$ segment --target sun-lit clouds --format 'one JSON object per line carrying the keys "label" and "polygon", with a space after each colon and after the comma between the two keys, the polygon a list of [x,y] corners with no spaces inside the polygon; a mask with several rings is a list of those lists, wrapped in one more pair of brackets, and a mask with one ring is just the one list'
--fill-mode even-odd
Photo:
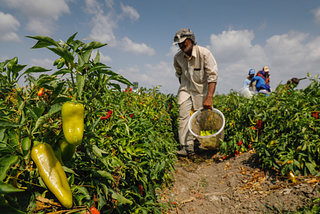
{"label": "sun-lit clouds", "polygon": [[103,11],[101,7],[104,5],[100,3],[96,0],[85,0],[85,6],[82,7],[83,11],[89,14],[94,14],[99,13],[99,14],[103,13]]}
{"label": "sun-lit clouds", "polygon": [[[110,56],[106,55],[106,56],[99,51],[100,57],[100,62],[101,62],[105,64],[113,61]],[[91,54],[90,60],[94,60],[96,58],[97,54],[97,50],[93,50]]]}
{"label": "sun-lit clouds", "polygon": [[6,14],[0,11],[0,41],[9,42],[21,42],[20,38],[19,37],[15,32],[20,28],[20,24],[18,20],[10,14]]}
{"label": "sun-lit clouds", "polygon": [[[320,60],[320,36],[315,38],[306,45],[307,49],[307,56],[305,57],[307,62],[319,62]],[[320,67],[319,65],[318,68]]]}
{"label": "sun-lit clouds", "polygon": [[93,27],[91,31],[90,37],[91,37],[96,40],[103,43],[108,43],[109,47],[113,47],[117,45],[117,40],[113,32],[114,28],[117,28],[117,24],[113,19],[112,13],[105,14],[101,13],[102,14],[96,14],[92,19]]}
{"label": "sun-lit clouds", "polygon": [[42,35],[49,35],[55,31],[53,30],[57,27],[56,26],[53,21],[47,20],[43,20],[40,18],[30,18],[28,24],[27,22],[26,29],[27,29],[35,34]]}
{"label": "sun-lit clouds", "polygon": [[314,19],[315,23],[320,24],[320,7],[319,7],[314,10],[313,11],[314,15]]}
{"label": "sun-lit clouds", "polygon": [[228,30],[230,31],[224,31],[220,34],[216,35],[212,34],[210,38],[211,47],[209,49],[212,51],[213,55],[217,55],[219,58],[219,62],[223,64],[227,62],[231,59],[235,61],[241,60],[247,56],[252,46],[251,41],[253,40],[254,36],[254,35],[253,31],[246,30],[238,31],[232,30]]}
{"label": "sun-lit clouds", "polygon": [[23,13],[29,16],[38,16],[51,19],[58,20],[60,15],[61,17],[63,13],[70,13],[69,7],[65,0],[29,0],[28,1],[22,0],[2,0],[3,4],[5,4],[7,7],[20,10]]}
{"label": "sun-lit clouds", "polygon": [[140,43],[142,44],[132,42],[128,37],[124,37],[121,41],[121,49],[125,52],[129,52],[133,53],[137,55],[143,54],[147,54],[147,55],[151,56],[155,54],[155,50],[152,48],[143,43]]}
{"label": "sun-lit clouds", "polygon": [[178,46],[174,45],[173,44],[170,48],[169,54],[168,52],[166,55],[166,56],[170,57],[174,57],[175,54],[180,50]]}
{"label": "sun-lit clouds", "polygon": [[[257,71],[261,70],[263,66],[269,66],[271,77],[271,88],[275,88],[280,82],[285,82],[293,77],[301,78],[306,76],[307,72],[319,72],[319,70],[315,71],[311,68],[320,68],[320,37],[311,37],[308,33],[304,33],[293,31],[280,35],[275,35],[266,40],[266,46],[256,45],[251,45],[254,35],[252,31],[246,30],[238,31],[231,30],[225,31],[218,35],[211,35],[211,45],[208,47],[212,52],[217,61],[219,72],[217,90],[228,94],[230,89],[238,90],[243,87],[243,82],[248,73],[249,69],[253,68]],[[301,83],[298,87],[303,87],[305,83]]]}
{"label": "sun-lit clouds", "polygon": [[134,21],[139,19],[140,15],[139,14],[133,7],[127,5],[123,5],[121,2],[121,6],[122,12],[119,16],[120,20],[121,19],[127,16],[132,20]]}
{"label": "sun-lit clouds", "polygon": [[163,90],[161,91],[165,93],[167,91],[174,92],[178,91],[179,83],[176,77],[175,78],[175,73],[174,69],[172,65],[167,63],[167,62],[162,61],[155,65],[147,64],[145,64],[142,68],[138,65],[119,70],[118,73],[122,75],[126,78],[131,81],[131,82],[136,81],[138,82],[140,87],[145,87],[149,88],[161,85],[162,87],[160,88],[164,88],[167,90]]}
{"label": "sun-lit clouds", "polygon": [[105,57],[101,52],[100,55],[100,61],[103,63],[113,62],[113,61],[110,56],[106,55]]}
{"label": "sun-lit clouds", "polygon": [[275,66],[285,65],[288,66],[297,66],[301,63],[301,59],[304,59],[307,53],[307,48],[302,42],[306,40],[308,36],[308,34],[301,33],[292,31],[282,35],[275,35],[268,39],[267,38],[267,43],[264,49],[267,55],[270,62]]}
{"label": "sun-lit clouds", "polygon": [[113,1],[106,0],[105,2],[108,9],[103,8],[104,5],[100,3],[96,0],[85,0],[86,6],[82,9],[89,14],[94,14],[91,20],[92,28],[90,35],[90,37],[100,42],[108,43],[109,47],[114,47],[119,48],[123,51],[132,53],[138,55],[145,54],[151,56],[155,54],[155,50],[150,47],[144,43],[137,43],[133,41],[127,37],[122,38],[121,40],[117,39],[113,31],[118,28],[118,22],[127,16],[133,21],[138,20],[140,16],[138,12],[132,7],[121,3],[121,7],[122,13],[118,15],[114,13],[113,6]]}
{"label": "sun-lit clouds", "polygon": [[32,58],[31,61],[31,65],[29,66],[39,66],[44,68],[51,69],[53,66],[53,62],[52,60],[45,58],[47,59],[38,59]]}
{"label": "sun-lit clouds", "polygon": [[58,21],[59,17],[66,13],[70,13],[69,7],[65,0],[54,0],[56,1],[48,0],[27,0],[29,1],[21,0],[4,0],[0,3],[7,7],[18,10],[29,19],[29,23],[26,25],[26,29],[32,32],[37,33],[41,33],[46,32],[47,35],[52,34],[55,28],[55,22]]}

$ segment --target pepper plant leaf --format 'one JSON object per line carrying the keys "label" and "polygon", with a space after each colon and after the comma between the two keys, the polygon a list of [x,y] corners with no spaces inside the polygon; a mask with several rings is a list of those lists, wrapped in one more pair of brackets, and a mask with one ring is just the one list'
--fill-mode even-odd
{"label": "pepper plant leaf", "polygon": [[114,179],[111,174],[105,171],[97,170],[99,171],[97,171],[93,173],[93,177],[102,178],[107,178],[105,179],[110,180],[114,182],[115,183]]}
{"label": "pepper plant leaf", "polygon": [[110,80],[115,80],[126,85],[130,86],[134,85],[132,83],[121,75],[117,75],[119,74],[111,76],[107,79]]}
{"label": "pepper plant leaf", "polygon": [[31,140],[30,139],[26,137],[26,138],[23,139],[21,145],[21,147],[23,151],[23,157],[26,158],[29,156],[31,144]]}
{"label": "pepper plant leaf", "polygon": [[25,191],[23,189],[19,189],[12,186],[8,184],[1,181],[0,182],[0,194],[5,194],[19,192]]}
{"label": "pepper plant leaf", "polygon": [[38,66],[33,66],[33,67],[26,69],[26,70],[23,74],[23,75],[25,74],[34,73],[38,73],[50,71],[53,69],[46,69],[42,67]]}
{"label": "pepper plant leaf", "polygon": [[94,58],[94,62],[95,64],[100,62],[100,54],[98,49],[97,52],[95,59]]}
{"label": "pepper plant leaf", "polygon": [[66,62],[72,62],[74,61],[74,57],[73,57],[72,53],[71,53],[65,48],[59,47],[51,48],[49,47],[47,48],[53,52],[66,60]]}
{"label": "pepper plant leaf", "polygon": [[31,38],[39,41],[30,49],[43,48],[41,47],[53,46],[51,45],[55,46],[58,46],[58,43],[54,40],[51,38],[47,36],[27,36],[25,37]]}
{"label": "pepper plant leaf", "polygon": [[17,127],[21,126],[22,125],[17,123],[5,121],[0,121],[0,127],[10,128]]}
{"label": "pepper plant leaf", "polygon": [[111,192],[111,197],[116,200],[120,203],[125,204],[130,204],[130,206],[133,202],[130,200],[126,198],[118,193],[111,189],[109,189],[110,194]]}
{"label": "pepper plant leaf", "polygon": [[107,45],[107,43],[102,43],[94,41],[87,43],[83,46],[81,50],[83,51],[87,50],[100,48]]}
{"label": "pepper plant leaf", "polygon": [[82,95],[82,94],[85,83],[86,75],[81,75],[80,73],[76,73],[76,81],[78,93],[80,100]]}
{"label": "pepper plant leaf", "polygon": [[0,164],[0,181],[3,181],[5,179],[7,170],[12,167],[11,166],[11,165],[17,162],[19,158],[17,157],[19,156],[13,155],[9,154],[11,155],[6,155],[2,157]]}
{"label": "pepper plant leaf", "polygon": [[69,45],[70,44],[74,41],[74,39],[78,32],[76,32],[76,33],[69,37],[66,43],[67,44]]}

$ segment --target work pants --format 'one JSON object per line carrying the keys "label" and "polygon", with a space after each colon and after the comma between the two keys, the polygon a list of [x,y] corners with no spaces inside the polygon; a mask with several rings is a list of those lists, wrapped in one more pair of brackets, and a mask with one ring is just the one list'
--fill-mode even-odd
{"label": "work pants", "polygon": [[194,151],[194,138],[195,138],[191,133],[188,128],[188,124],[190,117],[190,113],[193,105],[192,102],[191,98],[190,96],[187,100],[182,103],[179,107],[179,138],[180,144],[188,150],[190,151]]}

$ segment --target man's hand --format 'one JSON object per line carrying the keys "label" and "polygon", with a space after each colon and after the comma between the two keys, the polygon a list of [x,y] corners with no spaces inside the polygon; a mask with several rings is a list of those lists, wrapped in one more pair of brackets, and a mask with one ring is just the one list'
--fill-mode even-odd
{"label": "man's hand", "polygon": [[214,81],[213,83],[209,83],[208,88],[208,92],[205,100],[203,106],[204,109],[212,109],[213,103],[213,95],[215,91],[216,84]]}
{"label": "man's hand", "polygon": [[207,96],[204,102],[203,107],[205,109],[212,109],[213,101],[211,97],[211,99],[209,98],[208,100],[208,96]]}

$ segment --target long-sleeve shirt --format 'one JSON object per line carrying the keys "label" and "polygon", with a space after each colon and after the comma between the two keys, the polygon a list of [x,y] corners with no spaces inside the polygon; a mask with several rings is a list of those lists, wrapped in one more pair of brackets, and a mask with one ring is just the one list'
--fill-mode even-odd
{"label": "long-sleeve shirt", "polygon": [[244,81],[243,87],[245,87],[249,85],[251,81],[251,79],[250,81],[247,77]]}
{"label": "long-sleeve shirt", "polygon": [[262,89],[267,89],[265,84],[265,80],[261,77],[260,76],[256,76],[251,79],[251,83],[256,82],[256,87],[258,91]]}
{"label": "long-sleeve shirt", "polygon": [[193,48],[192,53],[190,57],[180,50],[174,57],[174,65],[176,72],[176,76],[181,79],[181,83],[178,92],[178,104],[181,104],[191,96],[193,102],[193,106],[195,110],[196,110],[202,107],[208,91],[208,84],[210,83],[217,82],[218,74],[218,69],[216,61],[211,52],[206,48],[200,46],[194,45]]}

